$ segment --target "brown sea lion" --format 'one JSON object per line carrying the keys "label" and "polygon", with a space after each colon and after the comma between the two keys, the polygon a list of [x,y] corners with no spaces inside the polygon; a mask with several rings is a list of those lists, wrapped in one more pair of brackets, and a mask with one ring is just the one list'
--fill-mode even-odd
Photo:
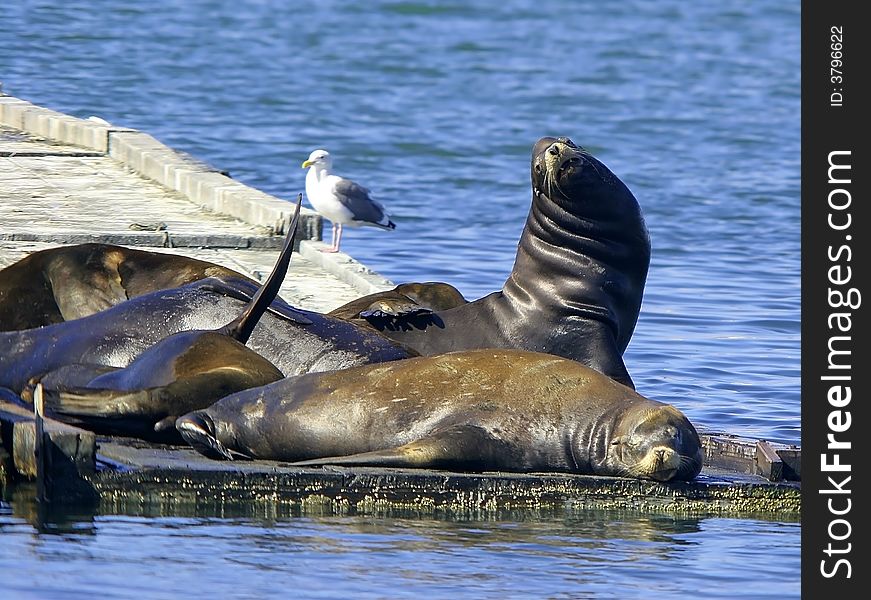
{"label": "brown sea lion", "polygon": [[283,247],[270,274],[238,317],[219,329],[181,331],[159,341],[123,368],[87,365],[68,365],[32,379],[22,395],[25,400],[32,400],[32,388],[39,383],[43,386],[46,411],[57,419],[111,434],[134,435],[141,437],[165,437],[164,430],[176,438],[174,423],[179,415],[204,407],[225,396],[238,391],[267,384],[284,377],[282,372],[266,359],[245,346],[258,321],[275,298],[286,274],[292,255],[302,199],[300,195]]}
{"label": "brown sea lion", "polygon": [[20,330],[44,326],[87,316],[109,308],[129,299],[158,290],[172,288],[208,277],[233,277],[255,282],[244,275],[228,268],[208,262],[182,256],[98,243],[86,243],[37,251],[0,271],[0,331]]}
{"label": "brown sea lion", "polygon": [[531,161],[532,205],[519,245],[514,267],[502,290],[470,303],[428,314],[413,314],[397,319],[368,319],[377,330],[427,356],[458,350],[478,348],[517,348],[548,353],[576,360],[632,387],[632,381],[622,359],[637,321],[651,254],[649,237],[638,203],[628,187],[601,162],[567,138],[544,137],[535,144]]}
{"label": "brown sea lion", "polygon": [[702,465],[701,443],[694,427],[676,407],[648,399],[579,362],[544,354],[517,350],[486,349],[458,352],[291,378],[228,396],[209,407],[180,417],[175,425],[185,439],[203,454],[216,458],[244,457],[289,461],[299,465],[377,466],[478,471],[564,472],[649,478],[661,481],[693,479]]}

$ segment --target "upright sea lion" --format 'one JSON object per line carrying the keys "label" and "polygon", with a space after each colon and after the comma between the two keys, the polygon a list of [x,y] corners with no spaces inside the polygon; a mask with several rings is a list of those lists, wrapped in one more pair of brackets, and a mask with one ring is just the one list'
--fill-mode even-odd
{"label": "upright sea lion", "polygon": [[637,320],[650,259],[650,241],[638,202],[628,188],[601,162],[567,138],[544,137],[535,144],[531,161],[532,207],[519,243],[515,265],[502,290],[470,303],[431,314],[415,314],[395,320],[369,319],[372,326],[426,356],[457,350],[492,347],[517,348],[548,353],[576,360],[632,387],[632,382],[622,359]]}
{"label": "upright sea lion", "polygon": [[[85,365],[69,365],[30,380],[32,385],[43,385],[46,410],[58,419],[110,434],[134,435],[141,437],[164,437],[165,430],[177,437],[174,422],[179,415],[204,407],[229,394],[275,381],[283,377],[283,373],[266,359],[245,346],[257,322],[277,295],[290,263],[299,218],[300,196],[283,247],[272,271],[241,314],[234,320],[217,330],[195,330],[181,331],[163,339],[135,358],[126,368]],[[30,388],[22,396],[29,400]]]}
{"label": "upright sea lion", "polygon": [[107,244],[89,243],[52,248],[35,252],[0,271],[0,331],[23,330],[62,322],[90,315],[132,298],[158,290],[172,288],[207,277],[232,277],[254,281],[231,269],[205,261],[169,254],[142,250]]}
{"label": "upright sea lion", "polygon": [[201,452],[214,458],[244,457],[289,461],[302,465],[326,465],[411,467],[482,471],[489,470],[563,472],[642,477],[660,480],[690,480],[698,474],[702,461],[701,443],[694,427],[676,407],[647,399],[596,371],[571,360],[529,351],[485,349],[459,352],[290,378],[228,396],[209,407],[180,417],[175,425],[185,439]]}

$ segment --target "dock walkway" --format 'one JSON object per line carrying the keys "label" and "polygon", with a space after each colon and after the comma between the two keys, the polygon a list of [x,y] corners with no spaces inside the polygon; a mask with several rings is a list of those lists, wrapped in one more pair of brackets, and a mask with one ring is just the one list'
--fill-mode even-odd
{"label": "dock walkway", "polygon": [[[131,246],[212,261],[262,280],[276,260],[293,204],[244,185],[212,167],[167,147],[146,133],[64,115],[9,96],[0,96],[0,269],[31,252],[58,245],[97,242]],[[322,219],[308,208],[303,207],[299,247],[280,293],[285,300],[304,309],[327,311],[357,297],[394,286],[391,282],[343,253],[321,254]]]}
{"label": "dock walkway", "polygon": [[[609,508],[694,514],[763,515],[798,519],[800,505],[800,449],[705,434],[706,467],[694,482],[669,484],[629,479],[556,474],[452,473],[425,470],[302,468],[267,462],[223,463],[206,459],[189,448],[158,446],[130,440],[105,438],[46,419],[39,426],[30,412],[0,400],[0,489],[8,479],[38,479],[45,502],[95,501],[103,512],[170,511],[199,506],[222,511],[232,504],[250,507],[327,505],[335,510],[379,510],[393,506],[417,511],[531,509],[546,507]],[[219,170],[169,148],[146,133],[58,113],[9,96],[0,96],[0,269],[34,251],[65,244],[103,242],[173,253],[218,263],[262,280],[275,262],[293,204],[239,183]],[[297,307],[324,312],[362,295],[393,287],[392,283],[345,254],[322,254],[321,217],[304,207],[300,242],[279,295]],[[44,427],[42,442],[35,433]]]}

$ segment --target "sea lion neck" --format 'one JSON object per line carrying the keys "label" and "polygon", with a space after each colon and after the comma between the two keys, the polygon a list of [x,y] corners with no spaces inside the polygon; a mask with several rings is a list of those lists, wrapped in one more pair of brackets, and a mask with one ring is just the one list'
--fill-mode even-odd
{"label": "sea lion neck", "polygon": [[[519,243],[513,268],[503,287],[503,295],[522,312],[525,305],[536,311],[546,310],[570,316],[577,315],[608,322],[615,330],[615,336],[620,328],[616,322],[621,318],[623,295],[632,291],[624,288],[624,258],[618,254],[630,252],[618,242],[601,238],[596,229],[598,224],[553,207],[543,210],[539,203],[533,203]],[[642,287],[645,277],[640,277]]]}
{"label": "sea lion neck", "polygon": [[[619,412],[619,407],[610,407],[595,416],[584,421],[583,426],[576,429],[571,435],[568,449],[575,464],[579,468],[594,473],[601,471],[609,457],[608,451],[613,438],[615,426]],[[588,413],[589,417],[593,413]]]}
{"label": "sea lion neck", "polygon": [[[572,199],[557,194],[553,199],[539,189],[534,189],[532,205],[519,243],[514,266],[503,288],[503,294],[519,312],[544,310],[567,317],[594,318],[610,326],[621,352],[628,345],[637,319],[650,259],[650,241],[641,211],[633,195],[615,176],[587,179],[583,187],[572,187]],[[610,173],[604,165],[598,164],[596,174]]]}

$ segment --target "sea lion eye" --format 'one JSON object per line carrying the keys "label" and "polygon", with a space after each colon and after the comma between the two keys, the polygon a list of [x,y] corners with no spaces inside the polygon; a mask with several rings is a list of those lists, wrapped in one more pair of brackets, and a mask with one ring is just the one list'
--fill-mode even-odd
{"label": "sea lion eye", "polygon": [[534,168],[536,172],[540,174],[542,170],[541,166],[540,164],[536,164]]}

